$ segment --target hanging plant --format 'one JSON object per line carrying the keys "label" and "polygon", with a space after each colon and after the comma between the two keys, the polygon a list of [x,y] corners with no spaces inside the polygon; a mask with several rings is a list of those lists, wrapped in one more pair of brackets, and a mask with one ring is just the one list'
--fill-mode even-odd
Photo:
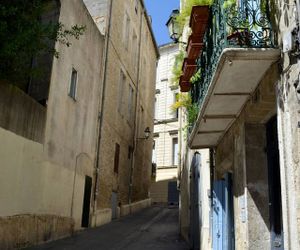
{"label": "hanging plant", "polygon": [[186,93],[178,93],[176,96],[176,101],[171,107],[172,111],[174,111],[182,107],[187,108],[192,105],[192,101],[190,95]]}
{"label": "hanging plant", "polygon": [[178,85],[180,77],[182,74],[182,68],[184,57],[185,55],[183,51],[180,51],[175,57],[174,66],[173,64],[172,72],[173,76],[171,80],[172,84],[174,85]]}
{"label": "hanging plant", "polygon": [[181,10],[179,15],[176,17],[176,21],[180,31],[180,33],[182,33],[185,25],[186,25],[187,21],[187,17],[188,19],[191,15],[192,10],[193,6],[197,6],[206,5],[210,6],[213,4],[214,0],[187,0],[184,4]]}
{"label": "hanging plant", "polygon": [[191,77],[190,82],[192,84],[194,84],[200,81],[201,77],[201,69],[200,69]]}
{"label": "hanging plant", "polygon": [[175,111],[180,108],[185,108],[185,111],[187,115],[187,120],[188,126],[192,126],[195,122],[198,116],[199,110],[199,105],[198,107],[197,103],[192,103],[192,99],[191,98],[190,93],[180,93],[176,95],[176,102],[171,106],[171,110],[174,111]]}

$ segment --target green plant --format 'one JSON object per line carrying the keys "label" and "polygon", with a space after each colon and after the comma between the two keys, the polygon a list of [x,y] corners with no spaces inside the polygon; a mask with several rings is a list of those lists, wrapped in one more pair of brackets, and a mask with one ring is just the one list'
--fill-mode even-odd
{"label": "green plant", "polygon": [[178,93],[176,97],[176,101],[171,107],[172,110],[174,111],[180,108],[185,108],[185,110],[187,117],[188,126],[193,126],[198,116],[199,108],[197,104],[196,103],[192,103],[192,101],[191,97],[189,93]]}
{"label": "green plant", "polygon": [[190,82],[192,84],[194,84],[198,82],[201,78],[201,68],[191,77]]}
{"label": "green plant", "polygon": [[223,6],[224,10],[225,9],[231,8],[236,6],[237,0],[225,0]]}
{"label": "green plant", "polygon": [[187,116],[188,124],[189,126],[193,126],[197,119],[199,111],[199,105],[198,107],[197,103],[194,103],[190,105],[187,109]]}
{"label": "green plant", "polygon": [[210,6],[213,4],[214,0],[186,0],[182,8],[181,9],[180,13],[176,18],[176,22],[179,28],[180,32],[181,33],[182,33],[187,21],[187,18],[190,17],[193,5],[194,6],[204,5],[208,5]]}
{"label": "green plant", "polygon": [[176,96],[176,101],[171,107],[172,110],[174,111],[182,107],[187,108],[192,104],[191,98],[189,94],[187,93],[178,93]]}
{"label": "green plant", "polygon": [[182,74],[182,66],[184,58],[185,55],[183,51],[180,51],[175,57],[175,59],[172,70],[173,77],[172,77],[171,81],[173,85],[178,85],[180,77]]}
{"label": "green plant", "polygon": [[41,79],[43,77],[41,73],[45,70],[39,65],[32,67],[34,58],[41,57],[48,55],[60,57],[54,46],[57,41],[67,46],[71,46],[71,38],[78,39],[84,32],[85,26],[75,25],[67,28],[61,23],[57,21],[46,21],[42,19],[43,15],[51,11],[54,5],[55,1],[36,0],[1,0],[0,7],[0,79],[13,83],[17,83],[21,85],[26,84],[29,78],[39,76]]}

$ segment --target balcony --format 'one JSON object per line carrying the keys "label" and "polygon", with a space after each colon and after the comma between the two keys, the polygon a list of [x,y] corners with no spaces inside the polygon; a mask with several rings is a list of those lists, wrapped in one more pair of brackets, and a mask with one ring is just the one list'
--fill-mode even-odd
{"label": "balcony", "polygon": [[200,78],[196,83],[191,85],[191,91],[192,103],[197,105],[199,109],[198,117],[194,124],[189,127],[189,138],[188,143],[191,148],[204,148],[217,146],[223,136],[241,112],[245,104],[249,99],[257,87],[262,78],[271,65],[279,60],[280,52],[276,47],[274,41],[274,35],[269,17],[268,5],[262,6],[261,0],[239,0],[235,6],[225,8],[224,0],[216,0],[214,4],[210,7],[210,14],[205,35],[204,34],[202,51],[197,60],[197,70],[200,74]]}

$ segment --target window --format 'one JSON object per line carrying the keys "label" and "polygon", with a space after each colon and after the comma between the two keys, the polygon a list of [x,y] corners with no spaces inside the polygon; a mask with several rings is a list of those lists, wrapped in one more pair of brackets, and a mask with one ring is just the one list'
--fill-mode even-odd
{"label": "window", "polygon": [[173,138],[172,143],[172,147],[173,145],[172,150],[173,154],[172,155],[172,165],[178,165],[178,138]]}
{"label": "window", "polygon": [[138,55],[138,49],[137,36],[134,30],[133,33],[132,44],[132,48],[133,64],[135,73],[137,71]]}
{"label": "window", "polygon": [[77,83],[77,76],[78,78],[77,74],[78,75],[76,70],[73,68],[72,67],[71,79],[69,91],[69,96],[75,100],[76,99]]}
{"label": "window", "polygon": [[123,114],[123,96],[124,86],[126,82],[126,77],[123,71],[121,69],[120,71],[119,82],[119,86],[118,91],[119,89],[118,100],[118,112],[121,114]]}
{"label": "window", "polygon": [[145,88],[147,85],[148,78],[147,75],[147,67],[146,58],[143,58],[143,84]]}
{"label": "window", "polygon": [[154,119],[158,119],[158,103],[157,96],[155,97],[154,108]]}
{"label": "window", "polygon": [[114,165],[114,172],[117,173],[118,173],[119,165],[119,160],[120,150],[120,146],[117,142],[115,145],[115,150]]}
{"label": "window", "polygon": [[131,85],[130,83],[129,86],[128,101],[128,121],[131,122],[132,122],[133,114],[133,106],[134,94],[134,90]]}
{"label": "window", "polygon": [[156,145],[156,140],[153,140],[153,144],[152,155],[152,163],[156,163],[157,162],[157,158]]}
{"label": "window", "polygon": [[134,2],[135,6],[135,11],[137,15],[138,12],[138,0],[134,0],[135,4]]}
{"label": "window", "polygon": [[129,41],[130,29],[130,19],[128,14],[126,12],[125,17],[125,23],[124,34],[123,38],[124,36],[124,41],[125,49],[128,50]]}

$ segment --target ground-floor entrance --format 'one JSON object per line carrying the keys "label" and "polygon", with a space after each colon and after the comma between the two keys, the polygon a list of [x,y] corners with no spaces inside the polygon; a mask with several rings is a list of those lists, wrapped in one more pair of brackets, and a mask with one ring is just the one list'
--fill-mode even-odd
{"label": "ground-floor entrance", "polygon": [[279,153],[278,145],[277,124],[277,118],[276,116],[269,120],[266,126],[267,142],[267,153],[268,165],[269,199],[269,216],[270,220],[271,240],[271,250],[284,250],[283,232],[282,213],[281,190],[280,172]]}

